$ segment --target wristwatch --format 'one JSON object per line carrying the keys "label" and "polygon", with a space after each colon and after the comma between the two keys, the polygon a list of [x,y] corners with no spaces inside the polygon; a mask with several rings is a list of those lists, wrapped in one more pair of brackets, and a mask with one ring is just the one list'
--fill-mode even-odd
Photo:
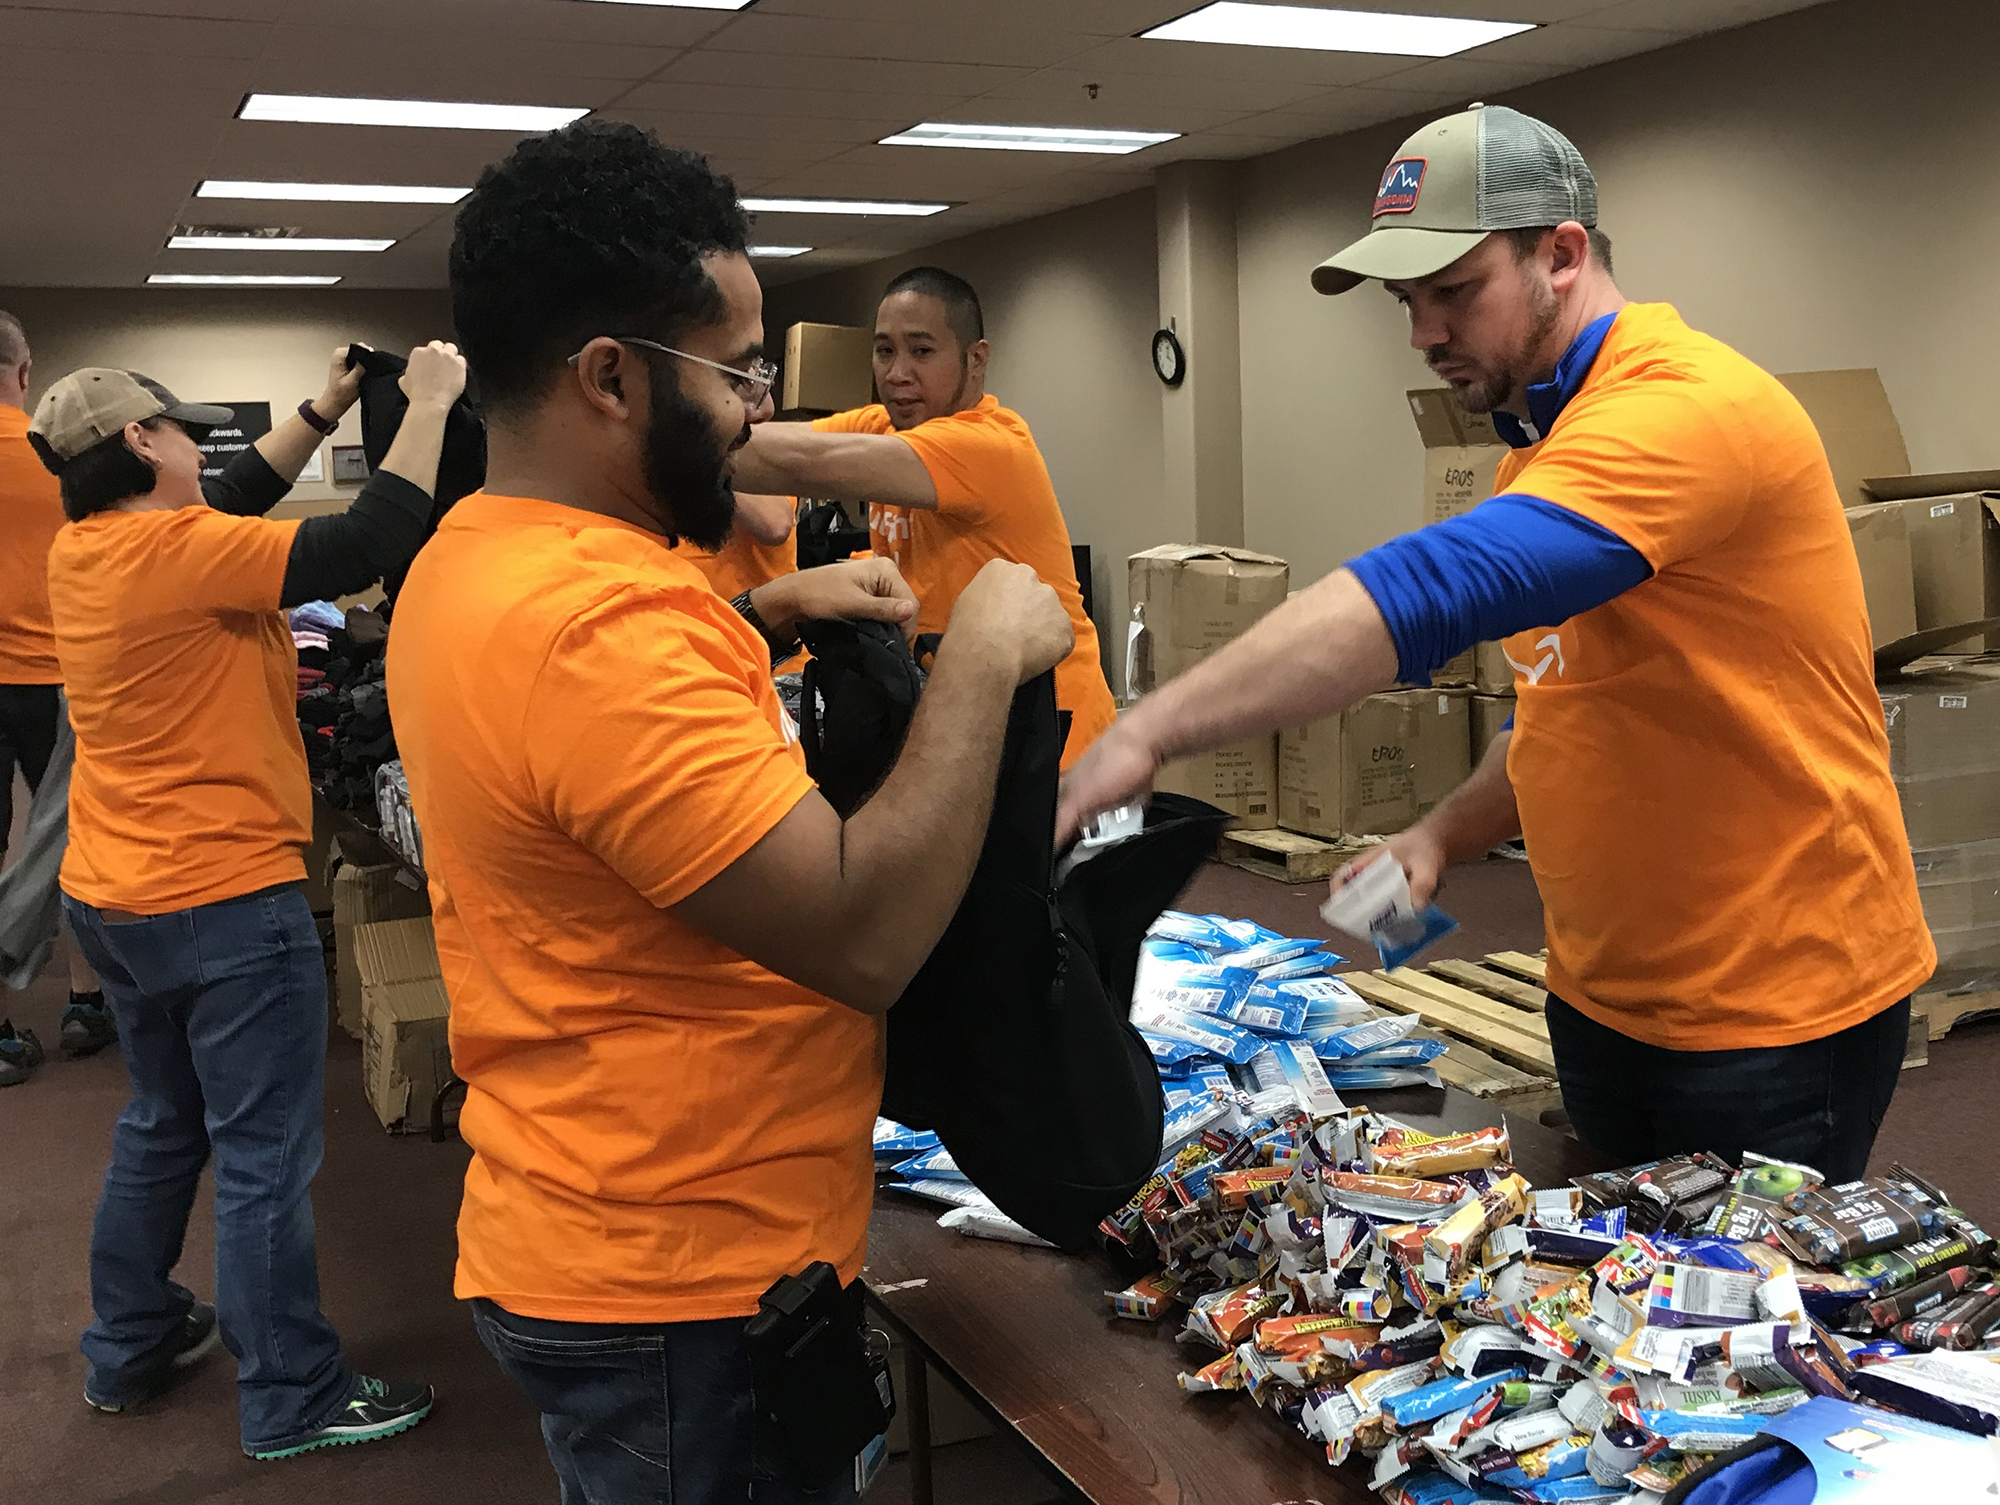
{"label": "wristwatch", "polygon": [[795,635],[787,641],[781,642],[756,611],[751,600],[751,591],[745,590],[732,599],[731,606],[764,640],[771,653],[773,667],[789,659],[797,650],[800,641]]}
{"label": "wristwatch", "polygon": [[300,403],[297,410],[298,414],[307,425],[323,436],[332,436],[338,428],[338,420],[328,420],[320,416],[313,407],[311,400],[307,399]]}

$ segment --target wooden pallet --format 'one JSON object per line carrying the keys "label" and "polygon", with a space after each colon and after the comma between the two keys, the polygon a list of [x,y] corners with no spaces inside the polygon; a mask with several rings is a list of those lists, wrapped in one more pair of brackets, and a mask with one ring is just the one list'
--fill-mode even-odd
{"label": "wooden pallet", "polygon": [[1425,1022],[1533,1076],[1553,1079],[1555,1072],[1545,1021],[1515,1006],[1406,967],[1390,972],[1342,974],[1342,979],[1369,1001],[1393,1012],[1419,1015]]}
{"label": "wooden pallet", "polygon": [[1506,975],[1490,966],[1459,960],[1438,960],[1430,963],[1426,970],[1434,975],[1504,1001],[1524,1010],[1539,1014],[1546,1008],[1546,989]]}
{"label": "wooden pallet", "polygon": [[1288,884],[1328,880],[1339,868],[1374,844],[1353,841],[1330,842],[1287,830],[1273,828],[1265,830],[1233,830],[1224,832],[1217,854],[1223,862]]}
{"label": "wooden pallet", "polygon": [[1546,952],[1531,955],[1516,951],[1505,951],[1488,955],[1485,959],[1487,967],[1528,981],[1539,987],[1546,987]]}
{"label": "wooden pallet", "polygon": [[1927,1020],[1929,1041],[1943,1039],[1958,1024],[2000,1009],[2000,991],[1980,991],[1965,993],[1919,993],[1913,1001],[1913,1016],[1922,1016]]}

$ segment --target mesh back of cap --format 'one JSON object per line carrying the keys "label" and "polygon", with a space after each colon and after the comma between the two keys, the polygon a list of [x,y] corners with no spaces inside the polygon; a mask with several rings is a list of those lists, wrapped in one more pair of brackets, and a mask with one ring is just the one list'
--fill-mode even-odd
{"label": "mesh back of cap", "polygon": [[1563,134],[1540,121],[1505,106],[1486,106],[1480,113],[1479,166],[1477,186],[1479,227],[1488,230],[1548,226],[1572,220],[1591,228],[1597,226],[1598,202],[1596,180],[1579,152]]}

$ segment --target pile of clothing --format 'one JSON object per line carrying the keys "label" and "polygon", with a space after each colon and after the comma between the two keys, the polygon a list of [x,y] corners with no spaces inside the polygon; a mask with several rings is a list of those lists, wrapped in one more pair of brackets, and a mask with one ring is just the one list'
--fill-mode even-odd
{"label": "pile of clothing", "polygon": [[311,781],[332,806],[371,819],[377,808],[376,771],[397,757],[383,676],[389,613],[358,607],[345,612],[327,602],[313,602],[295,609],[290,618],[298,656],[298,713]]}

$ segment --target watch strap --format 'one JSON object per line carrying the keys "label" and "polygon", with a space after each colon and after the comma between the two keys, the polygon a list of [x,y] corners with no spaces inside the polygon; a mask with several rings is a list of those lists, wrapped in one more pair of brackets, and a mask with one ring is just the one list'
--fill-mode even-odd
{"label": "watch strap", "polygon": [[326,420],[312,407],[311,399],[300,402],[297,410],[298,414],[307,425],[323,436],[331,437],[338,428],[338,420]]}

